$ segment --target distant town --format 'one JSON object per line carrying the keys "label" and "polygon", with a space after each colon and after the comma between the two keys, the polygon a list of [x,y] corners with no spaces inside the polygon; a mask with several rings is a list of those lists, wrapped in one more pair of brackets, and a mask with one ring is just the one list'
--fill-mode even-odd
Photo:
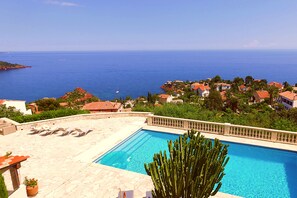
{"label": "distant town", "polygon": [[[44,119],[44,116],[30,118],[25,115],[39,114],[66,109],[70,109],[74,111],[69,114],[85,113],[108,112],[150,111],[160,115],[172,116],[179,111],[185,112],[183,114],[179,113],[179,117],[209,120],[210,121],[233,122],[239,124],[243,124],[281,129],[288,129],[293,130],[297,129],[297,90],[297,84],[291,85],[287,82],[268,82],[264,79],[254,79],[251,75],[244,78],[237,77],[232,80],[224,80],[218,75],[212,78],[196,81],[186,81],[178,80],[168,81],[160,86],[164,93],[154,94],[148,92],[147,96],[140,96],[134,99],[128,95],[126,98],[116,98],[110,101],[103,101],[82,88],[77,88],[58,98],[44,98],[28,103],[12,99],[0,99],[0,117],[9,117],[21,122]],[[248,117],[244,118],[245,114],[256,116],[268,116],[271,121],[266,125],[259,119],[258,121],[252,118],[248,122]],[[57,115],[52,115],[45,118],[50,118],[64,115],[62,112]],[[167,109],[176,108],[171,105],[175,105],[177,109],[170,113]],[[218,112],[212,116],[206,117],[204,116],[209,113]],[[20,113],[9,116],[9,111]],[[290,112],[284,115],[285,110]],[[240,119],[236,114],[243,117]],[[293,112],[288,110],[295,109]]]}

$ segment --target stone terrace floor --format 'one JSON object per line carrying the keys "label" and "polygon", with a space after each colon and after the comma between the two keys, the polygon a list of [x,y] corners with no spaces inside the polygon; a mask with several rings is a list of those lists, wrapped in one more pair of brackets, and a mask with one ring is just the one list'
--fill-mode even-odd
{"label": "stone terrace floor", "polygon": [[[25,176],[37,178],[39,181],[39,194],[35,197],[56,198],[94,198],[113,198],[117,197],[120,188],[123,190],[134,190],[134,197],[145,197],[145,192],[152,189],[152,184],[149,176],[118,169],[94,163],[91,162],[140,128],[146,126],[144,117],[123,117],[121,118],[111,118],[92,120],[66,121],[60,124],[56,126],[67,127],[91,128],[95,130],[84,137],[74,137],[71,135],[60,137],[56,135],[43,136],[35,135],[28,135],[28,130],[21,131],[5,136],[0,136],[0,150],[2,155],[7,151],[12,151],[14,155],[29,155],[30,157],[27,161],[23,162],[20,171],[21,182]],[[9,175],[7,171],[4,175],[8,188],[11,189],[11,187]],[[215,197],[234,197],[219,192]]]}

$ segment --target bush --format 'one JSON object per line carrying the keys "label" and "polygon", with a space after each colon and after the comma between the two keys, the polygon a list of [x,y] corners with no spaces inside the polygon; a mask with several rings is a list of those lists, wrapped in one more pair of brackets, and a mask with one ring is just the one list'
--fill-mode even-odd
{"label": "bush", "polygon": [[1,173],[0,176],[0,198],[8,198],[8,194],[7,189],[5,184],[4,179]]}
{"label": "bush", "polygon": [[17,116],[19,116],[24,115],[19,111],[17,110],[13,107],[6,107],[6,105],[0,105],[0,118],[4,117],[11,118]]}
{"label": "bush", "polygon": [[56,99],[52,98],[44,98],[46,99],[41,99],[36,101],[37,106],[39,111],[43,111],[56,110],[60,108],[60,104],[59,103]]}
{"label": "bush", "polygon": [[58,109],[60,110],[55,110],[43,112],[39,114],[28,115],[22,116],[16,116],[12,118],[15,121],[20,123],[36,121],[41,120],[50,119],[60,117],[71,116],[69,115],[83,114],[90,113],[87,111],[83,110],[65,109]]}
{"label": "bush", "polygon": [[284,111],[277,113],[270,108],[265,104],[259,104],[249,107],[251,108],[249,112],[243,112],[239,114],[233,112],[229,109],[225,111],[210,110],[205,108],[198,105],[186,103],[182,104],[173,104],[167,103],[163,105],[155,107],[153,106],[147,106],[138,104],[133,109],[133,111],[141,111],[152,112],[156,115],[172,117],[200,120],[213,122],[228,123],[240,125],[260,127],[277,129],[293,131],[297,131],[297,110]]}

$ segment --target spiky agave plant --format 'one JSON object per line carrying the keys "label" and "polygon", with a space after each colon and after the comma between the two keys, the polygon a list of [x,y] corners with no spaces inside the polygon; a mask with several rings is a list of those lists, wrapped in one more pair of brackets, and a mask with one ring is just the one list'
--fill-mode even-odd
{"label": "spiky agave plant", "polygon": [[146,172],[151,178],[154,185],[154,189],[152,192],[153,197],[158,198],[203,198],[215,195],[219,190],[222,184],[221,180],[225,174],[224,171],[225,167],[229,160],[227,146],[223,144],[217,139],[212,142],[211,140],[207,139],[198,132],[191,130],[186,133],[173,142],[174,141],[168,141],[169,158],[167,156],[166,151],[155,154],[152,162],[148,164],[144,164]]}

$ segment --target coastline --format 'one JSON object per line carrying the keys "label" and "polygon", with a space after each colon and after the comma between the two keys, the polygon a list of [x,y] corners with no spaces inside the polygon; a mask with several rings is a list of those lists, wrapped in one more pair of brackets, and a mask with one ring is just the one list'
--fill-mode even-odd
{"label": "coastline", "polygon": [[8,62],[2,61],[0,61],[0,72],[2,69],[2,71],[18,69],[31,68],[31,66],[27,66],[19,64],[13,64]]}
{"label": "coastline", "polygon": [[13,67],[6,66],[2,67],[0,65],[0,71],[4,71],[11,70],[19,69],[32,68],[32,66],[17,65]]}

